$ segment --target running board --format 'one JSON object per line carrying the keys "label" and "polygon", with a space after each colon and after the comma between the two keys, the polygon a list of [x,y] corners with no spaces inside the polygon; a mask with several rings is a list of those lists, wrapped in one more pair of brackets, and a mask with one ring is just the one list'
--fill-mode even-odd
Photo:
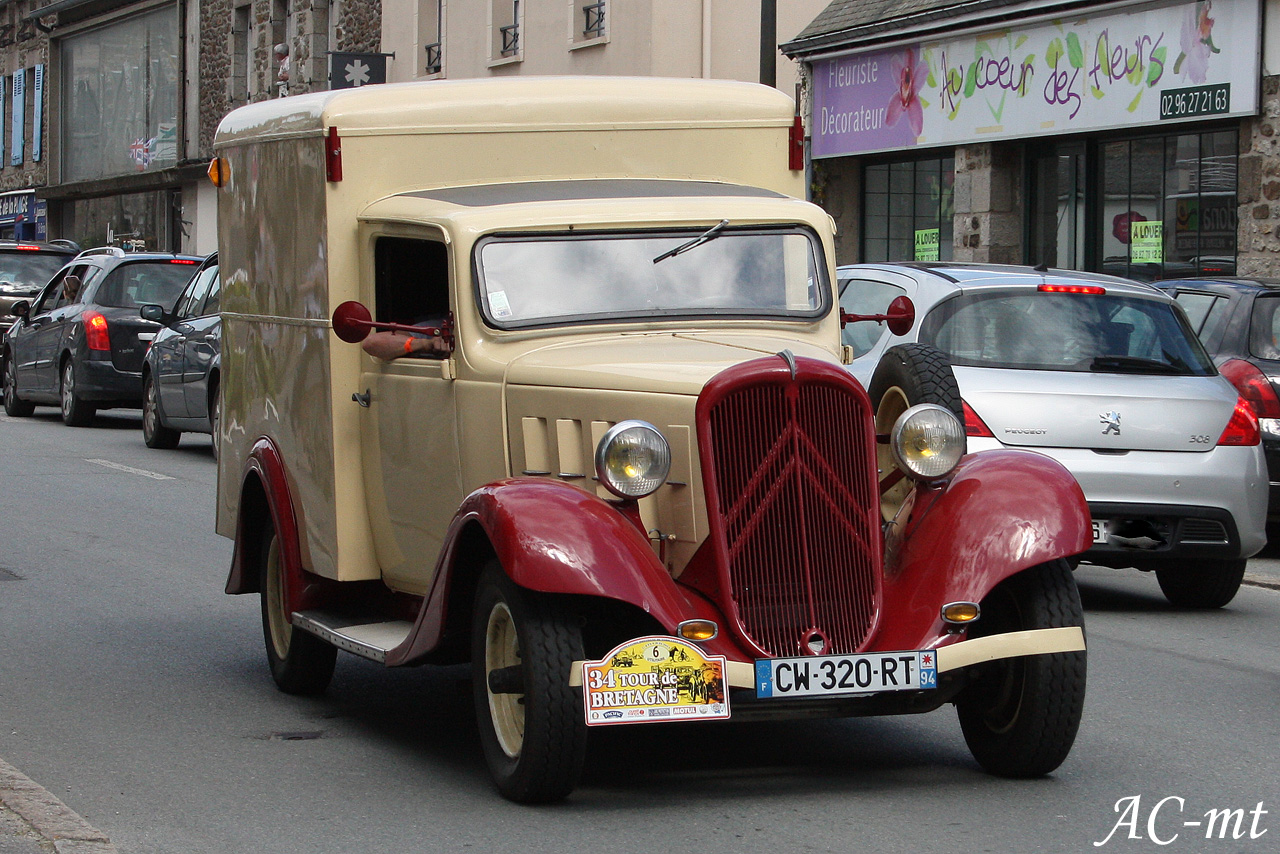
{"label": "running board", "polygon": [[291,619],[292,625],[316,636],[338,648],[384,664],[388,652],[398,646],[408,637],[413,625],[410,621],[367,622],[359,618],[313,610],[293,613]]}

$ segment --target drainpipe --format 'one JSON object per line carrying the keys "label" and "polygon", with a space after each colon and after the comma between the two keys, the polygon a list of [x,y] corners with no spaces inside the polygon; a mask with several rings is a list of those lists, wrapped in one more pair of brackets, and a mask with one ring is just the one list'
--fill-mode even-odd
{"label": "drainpipe", "polygon": [[701,77],[706,79],[711,77],[711,34],[712,6],[713,0],[702,0],[702,47],[701,56],[702,62]]}
{"label": "drainpipe", "polygon": [[776,0],[761,0],[760,53],[760,83],[770,86],[776,86],[776,55],[777,45]]}

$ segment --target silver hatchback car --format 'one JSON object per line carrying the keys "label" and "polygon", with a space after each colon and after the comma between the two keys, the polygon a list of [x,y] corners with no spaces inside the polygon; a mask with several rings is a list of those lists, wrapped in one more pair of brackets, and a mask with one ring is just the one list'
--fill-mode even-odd
{"label": "silver hatchback car", "polygon": [[838,268],[842,312],[861,314],[884,313],[896,297],[908,296],[917,312],[910,329],[900,336],[872,320],[846,323],[843,342],[854,350],[850,371],[869,388],[884,350],[907,341],[932,345],[949,356],[959,388],[970,450],[1005,447],[1026,449],[1050,455],[1073,473],[1083,490],[1093,515],[1094,545],[1081,558],[1090,563],[1155,571],[1162,591],[1172,603],[1187,607],[1219,607],[1232,600],[1241,583],[1247,559],[1265,546],[1268,479],[1256,418],[1233,386],[1217,372],[1174,300],[1156,289],[1119,278],[1039,268],[951,263],[850,265]]}

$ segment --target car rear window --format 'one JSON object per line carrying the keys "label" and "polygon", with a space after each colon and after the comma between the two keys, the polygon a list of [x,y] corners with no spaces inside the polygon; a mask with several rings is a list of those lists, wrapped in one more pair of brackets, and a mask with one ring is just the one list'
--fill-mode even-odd
{"label": "car rear window", "polygon": [[1254,300],[1250,324],[1250,352],[1257,358],[1273,360],[1280,360],[1280,295],[1261,294]]}
{"label": "car rear window", "polygon": [[149,304],[159,304],[171,310],[194,273],[194,268],[187,264],[176,264],[160,260],[152,262],[137,262],[122,264],[111,271],[94,297],[94,302],[100,306],[129,308]]}
{"label": "car rear window", "polygon": [[1175,305],[1163,301],[1113,293],[1099,294],[1051,293],[1022,289],[962,294],[934,307],[921,324],[920,340],[946,351],[954,365],[1058,371],[1212,376],[1216,369]]}
{"label": "car rear window", "polygon": [[0,284],[16,284],[42,288],[66,262],[71,256],[64,254],[15,249],[11,251],[0,252]]}

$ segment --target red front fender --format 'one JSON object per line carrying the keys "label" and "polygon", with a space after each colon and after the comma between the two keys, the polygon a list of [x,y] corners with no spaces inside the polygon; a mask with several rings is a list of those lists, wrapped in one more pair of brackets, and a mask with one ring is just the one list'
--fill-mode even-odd
{"label": "red front fender", "polygon": [[461,557],[459,550],[466,529],[479,525],[506,573],[520,586],[538,592],[602,597],[622,601],[643,610],[671,633],[681,621],[698,617],[723,621],[717,610],[697,594],[676,584],[662,566],[645,536],[613,505],[574,485],[542,479],[518,478],[491,483],[473,492],[462,504],[452,523],[428,599],[406,641],[386,657],[388,666],[410,663],[434,649],[441,639],[450,598],[449,591]]}
{"label": "red front fender", "polygon": [[887,549],[881,629],[872,645],[876,649],[918,649],[937,645],[947,637],[939,615],[942,604],[958,601],[981,601],[1000,581],[1028,567],[1085,551],[1092,543],[1091,518],[1083,493],[1072,475],[1061,464],[1042,454],[1016,450],[990,450],[966,456],[947,485],[940,490],[922,490],[900,539],[891,535]]}

